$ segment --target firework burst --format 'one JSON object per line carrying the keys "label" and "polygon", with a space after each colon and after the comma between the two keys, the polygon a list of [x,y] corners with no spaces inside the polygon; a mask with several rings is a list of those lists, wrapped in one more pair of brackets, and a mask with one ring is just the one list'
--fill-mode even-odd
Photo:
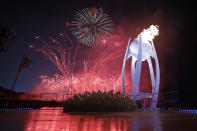
{"label": "firework burst", "polygon": [[[35,37],[36,40],[34,44],[28,46],[45,55],[45,57],[49,59],[57,68],[61,72],[51,76],[47,75],[40,75],[40,83],[34,85],[35,87],[32,93],[38,94],[39,93],[57,93],[59,98],[59,96],[64,98],[64,94],[72,94],[83,93],[87,91],[90,92],[99,90],[104,92],[105,91],[113,90],[114,92],[121,91],[122,87],[121,86],[121,68],[123,53],[125,49],[122,45],[124,41],[119,35],[120,34],[115,35],[115,34],[108,36],[103,36],[96,48],[85,48],[85,50],[81,50],[84,48],[80,48],[80,45],[76,43],[64,32],[59,34],[57,38],[51,37],[47,41],[38,36]],[[71,23],[66,23],[67,27],[71,26]],[[96,15],[98,8],[95,12]],[[126,87],[129,87],[128,83]],[[94,10],[92,11],[94,15]]]}
{"label": "firework burst", "polygon": [[40,42],[38,43],[43,43],[40,45],[29,45],[29,47],[35,49],[35,50],[40,52],[46,56],[57,68],[62,74],[63,76],[71,81],[73,72],[74,72],[75,66],[75,60],[77,53],[78,48],[79,48],[78,44],[74,45],[72,41],[69,36],[65,33],[60,33],[59,35],[60,39],[56,39],[52,37],[48,38],[50,39],[50,42],[47,42],[43,40],[38,36],[37,36],[34,38]]}
{"label": "firework burst", "polygon": [[[51,77],[47,75],[41,75],[40,77],[41,83],[35,85],[36,89],[32,92],[57,93],[61,96],[63,94],[68,93],[72,94],[73,93],[83,93],[86,91],[92,92],[93,91],[105,91],[114,90],[115,92],[121,90],[120,75],[115,73],[110,73],[106,65],[112,62],[117,60],[120,56],[121,52],[121,47],[117,46],[114,41],[118,40],[111,40],[111,38],[105,38],[108,44],[102,43],[97,46],[97,48],[90,48],[87,55],[83,61],[83,64],[80,64],[80,60],[76,58],[79,57],[85,52],[79,52],[79,44],[74,44],[66,33],[60,33],[59,36],[61,38],[56,39],[51,37],[49,41],[45,41],[38,36],[35,37],[37,42],[29,47],[34,49],[40,52],[46,56],[57,68],[62,74],[56,74]],[[76,65],[81,66],[77,72],[75,70]],[[39,44],[36,43],[39,42]],[[97,64],[94,63],[97,62]]]}
{"label": "firework burst", "polygon": [[104,13],[102,8],[98,9],[94,8],[88,8],[80,10],[76,13],[76,14],[73,21],[72,21],[70,25],[72,26],[71,29],[72,33],[77,40],[81,43],[91,47],[95,45],[98,40],[103,39],[101,38],[105,35],[110,35],[113,31],[113,24],[111,19],[108,14]]}
{"label": "firework burst", "polygon": [[[109,74],[107,78],[102,78],[98,76],[98,74],[90,72],[92,73],[86,73],[86,77],[83,76],[83,74],[77,74],[71,78],[73,83],[72,82],[73,87],[71,89],[69,79],[66,78],[61,75],[55,74],[51,77],[49,77],[46,75],[40,75],[41,83],[37,85],[35,85],[39,91],[39,92],[50,93],[57,93],[61,96],[63,94],[72,94],[85,93],[86,91],[90,92],[99,90],[103,92],[113,90],[114,92],[121,91],[121,80],[120,82],[121,77],[119,77],[117,78]],[[33,91],[36,92],[36,90]]]}

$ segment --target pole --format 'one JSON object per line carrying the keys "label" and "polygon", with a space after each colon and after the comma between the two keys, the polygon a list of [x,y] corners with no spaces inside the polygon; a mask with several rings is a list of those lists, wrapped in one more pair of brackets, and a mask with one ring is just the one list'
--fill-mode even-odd
{"label": "pole", "polygon": [[85,69],[84,76],[84,81],[83,86],[85,90],[86,86],[85,88],[86,85],[86,72],[87,68],[86,70],[86,64],[84,59],[84,71]]}
{"label": "pole", "polygon": [[12,86],[10,90],[10,92],[8,96],[8,97],[5,108],[7,108],[8,104],[10,100],[11,95],[15,86],[17,80],[20,72],[22,68],[23,63],[25,56],[25,54],[22,58],[20,65],[16,74],[16,76]]}

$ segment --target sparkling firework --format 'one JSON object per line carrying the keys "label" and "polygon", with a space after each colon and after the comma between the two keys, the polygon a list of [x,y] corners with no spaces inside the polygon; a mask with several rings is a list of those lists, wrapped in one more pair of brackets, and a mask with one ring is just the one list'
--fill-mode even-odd
{"label": "sparkling firework", "polygon": [[[99,44],[97,48],[90,48],[87,55],[83,61],[83,63],[79,66],[80,62],[76,58],[81,56],[83,53],[78,50],[78,45],[76,49],[73,43],[65,33],[61,33],[59,37],[69,40],[64,43],[60,43],[60,41],[53,38],[50,38],[51,41],[48,43],[37,36],[35,37],[43,46],[30,45],[29,47],[34,49],[44,54],[57,68],[63,75],[56,74],[51,77],[44,75],[40,75],[41,83],[37,85],[36,83],[34,93],[42,92],[49,93],[58,93],[61,97],[61,94],[72,93],[82,93],[86,91],[90,92],[99,90],[104,91],[114,90],[115,92],[121,90],[120,75],[109,71],[111,70],[109,65],[115,61],[119,58],[122,50],[120,46],[113,39],[109,37],[105,37],[108,44],[103,43]],[[75,73],[74,69],[75,65],[78,65],[78,69],[80,66],[80,71]]]}
{"label": "sparkling firework", "polygon": [[90,92],[95,91],[99,91],[97,90],[104,91],[110,91],[108,90],[120,91],[121,89],[120,77],[118,79],[110,75],[109,75],[107,79],[104,79],[98,76],[94,73],[87,73],[86,76],[87,74],[86,78],[82,75],[84,74],[78,74],[72,77],[73,84],[73,88],[68,88],[70,83],[69,80],[60,75],[56,74],[52,77],[51,78],[46,75],[42,75],[40,76],[41,80],[41,83],[39,88],[42,89],[42,92],[55,93],[65,94],[68,93],[75,93],[73,94],[79,93],[83,93],[86,91]]}
{"label": "sparkling firework", "polygon": [[73,21],[71,23],[71,29],[72,33],[74,36],[79,42],[91,47],[95,45],[99,39],[100,40],[105,35],[110,35],[113,31],[113,24],[111,19],[108,14],[104,13],[102,8],[98,9],[94,8],[87,8],[85,9],[79,10],[76,14]]}
{"label": "sparkling firework", "polygon": [[75,67],[75,60],[77,53],[77,51],[79,47],[78,45],[74,45],[72,41],[66,33],[60,33],[59,35],[61,40],[53,39],[55,38],[50,37],[50,42],[47,42],[43,40],[38,36],[35,37],[35,39],[39,40],[40,44],[41,43],[43,44],[41,46],[35,45],[29,45],[29,47],[35,49],[35,50],[40,52],[44,54],[57,68],[62,74],[64,77],[70,80],[72,79],[72,75],[74,71]]}
{"label": "sparkling firework", "polygon": [[121,78],[120,80],[121,72],[121,66],[124,48],[121,44],[123,42],[122,38],[118,35],[104,36],[97,46],[97,48],[85,48],[85,50],[79,49],[79,44],[74,44],[72,40],[64,33],[59,34],[60,39],[50,37],[50,41],[46,41],[42,40],[39,36],[36,36],[35,39],[38,40],[39,44],[35,44],[28,46],[40,52],[46,56],[57,68],[62,74],[56,74],[52,76],[44,75],[40,76],[41,83],[35,84],[35,87],[32,93],[57,93],[60,97],[64,94],[83,93],[86,91],[90,92],[95,91],[107,91],[112,90],[117,91],[121,91]]}

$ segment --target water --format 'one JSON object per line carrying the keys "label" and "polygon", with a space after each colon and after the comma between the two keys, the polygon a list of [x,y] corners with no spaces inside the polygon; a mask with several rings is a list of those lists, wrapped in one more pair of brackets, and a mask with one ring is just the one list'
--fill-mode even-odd
{"label": "water", "polygon": [[180,113],[176,112],[144,112],[122,113],[81,113],[83,114],[77,113],[73,114],[63,113],[61,108],[56,108],[55,110],[46,108],[41,110],[23,111],[0,112],[0,131],[197,131],[197,117],[196,115]]}

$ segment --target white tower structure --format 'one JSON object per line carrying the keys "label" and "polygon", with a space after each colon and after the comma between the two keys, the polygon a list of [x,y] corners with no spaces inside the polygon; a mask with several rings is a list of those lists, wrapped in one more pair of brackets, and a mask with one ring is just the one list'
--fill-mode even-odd
{"label": "white tower structure", "polygon": [[[131,42],[131,38],[129,38],[129,39],[125,55],[122,68],[122,84],[123,92],[125,92],[124,74],[125,70],[125,65],[127,60],[131,57],[132,57],[131,66],[132,86],[132,92],[133,93],[129,94],[134,100],[138,100],[141,98],[146,98],[147,94],[149,98],[151,97],[152,99],[150,107],[152,108],[156,108],[157,104],[159,90],[160,76],[160,72],[158,59],[153,42],[154,37],[158,35],[159,33],[158,26],[151,25],[150,28],[146,29],[145,29],[136,37],[134,41]],[[149,67],[150,74],[151,78],[152,89],[152,93],[140,93],[139,90],[140,81],[141,69],[141,65],[143,61],[145,61],[147,60]],[[155,60],[156,72],[156,77],[155,77],[151,59],[151,57]]]}

